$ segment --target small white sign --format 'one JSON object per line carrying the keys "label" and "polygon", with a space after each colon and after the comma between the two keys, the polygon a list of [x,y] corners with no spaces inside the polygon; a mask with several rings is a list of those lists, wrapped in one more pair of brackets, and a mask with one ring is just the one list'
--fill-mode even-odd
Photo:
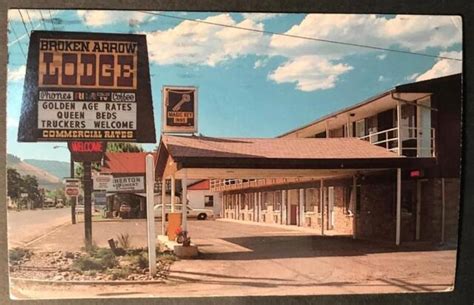
{"label": "small white sign", "polygon": [[100,175],[93,178],[93,184],[94,190],[101,190],[109,192],[143,192],[145,189],[144,176],[135,176],[113,177],[110,175]]}

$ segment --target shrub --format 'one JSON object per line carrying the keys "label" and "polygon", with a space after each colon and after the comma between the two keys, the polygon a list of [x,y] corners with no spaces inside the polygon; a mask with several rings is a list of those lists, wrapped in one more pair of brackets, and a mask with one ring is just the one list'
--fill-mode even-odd
{"label": "shrub", "polygon": [[80,257],[73,262],[72,269],[75,270],[85,271],[90,270],[103,270],[108,268],[112,268],[117,264],[115,256],[111,250],[106,248],[100,248],[84,256]]}
{"label": "shrub", "polygon": [[31,256],[31,251],[29,250],[17,247],[16,248],[10,249],[9,252],[9,257],[10,263],[16,263],[20,261],[24,258],[27,257],[27,258]]}
{"label": "shrub", "polygon": [[85,256],[80,257],[74,261],[71,268],[74,270],[81,271],[100,270],[98,271],[105,269],[105,268],[101,263],[100,261],[87,255]]}
{"label": "shrub", "polygon": [[120,279],[124,279],[128,277],[132,272],[133,271],[129,268],[112,268],[114,269],[109,269],[105,272],[109,275],[111,275],[113,280]]}
{"label": "shrub", "polygon": [[130,242],[131,238],[129,234],[127,233],[123,234],[120,234],[117,236],[118,242],[121,248],[125,249],[129,249],[130,247]]}
{"label": "shrub", "polygon": [[147,268],[148,266],[148,254],[145,252],[141,252],[141,253],[134,255],[130,256],[130,261],[133,265],[142,269]]}

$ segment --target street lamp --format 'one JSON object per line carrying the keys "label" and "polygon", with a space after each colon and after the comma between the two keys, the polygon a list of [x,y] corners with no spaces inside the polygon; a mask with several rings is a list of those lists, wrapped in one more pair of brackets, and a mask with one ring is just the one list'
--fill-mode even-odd
{"label": "street lamp", "polygon": [[[78,198],[76,195],[76,200],[71,202],[71,218],[72,224],[76,224],[76,210],[75,212],[76,203]],[[74,170],[75,169],[72,153],[70,153],[70,177],[73,178],[74,178],[75,175]],[[54,145],[56,146],[53,146],[53,149],[63,148],[68,149],[67,147],[58,145]]]}

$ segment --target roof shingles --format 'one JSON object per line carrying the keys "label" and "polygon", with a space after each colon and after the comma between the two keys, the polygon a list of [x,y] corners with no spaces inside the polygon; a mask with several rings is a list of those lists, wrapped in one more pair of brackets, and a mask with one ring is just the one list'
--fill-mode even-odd
{"label": "roof shingles", "polygon": [[185,136],[171,136],[163,135],[163,141],[171,155],[175,158],[184,157],[230,158],[261,158],[284,159],[356,159],[379,158],[395,158],[400,157],[395,153],[391,152],[386,149],[356,138],[220,138]]}

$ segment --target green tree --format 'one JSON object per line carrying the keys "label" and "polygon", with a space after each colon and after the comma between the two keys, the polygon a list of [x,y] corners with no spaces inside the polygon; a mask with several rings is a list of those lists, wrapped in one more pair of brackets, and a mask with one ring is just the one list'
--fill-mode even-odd
{"label": "green tree", "polygon": [[21,176],[16,170],[12,168],[8,168],[7,171],[7,193],[10,198],[15,201],[19,199],[20,197],[21,192],[22,180]]}
{"label": "green tree", "polygon": [[28,200],[32,201],[34,207],[40,207],[42,203],[43,199],[41,194],[39,188],[38,182],[36,177],[31,175],[27,175],[23,177],[22,178],[21,186],[22,192],[29,194],[28,195]]}

